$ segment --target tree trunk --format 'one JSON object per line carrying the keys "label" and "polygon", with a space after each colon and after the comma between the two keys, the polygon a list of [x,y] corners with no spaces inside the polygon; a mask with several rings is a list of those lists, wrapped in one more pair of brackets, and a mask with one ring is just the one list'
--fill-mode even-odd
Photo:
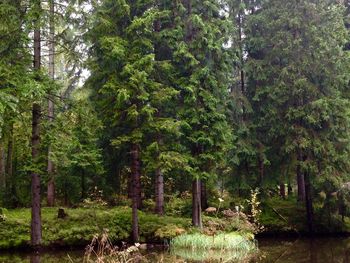
{"label": "tree trunk", "polygon": [[[55,33],[54,20],[54,13],[55,11],[54,0],[49,0],[50,10],[50,16],[49,49],[49,75],[52,80],[56,79],[55,78],[55,50],[54,37]],[[49,207],[53,207],[55,202],[55,192],[54,169],[54,165],[50,157],[51,150],[51,146],[49,144],[48,149],[48,159],[47,168],[49,179],[47,187],[47,204]],[[54,105],[53,98],[52,94],[49,94],[48,103],[48,114],[49,122],[52,123],[54,118]]]}
{"label": "tree trunk", "polygon": [[6,185],[5,174],[5,155],[3,139],[0,139],[0,189],[5,189]]}
{"label": "tree trunk", "polygon": [[[40,186],[40,177],[38,173],[34,170],[31,175],[31,187],[32,197],[31,220],[31,244],[33,247],[37,247],[41,245],[42,234],[41,223],[41,209]],[[33,102],[32,117],[32,137],[31,141],[32,145],[32,158],[33,164],[37,164],[37,160],[39,156],[40,132],[40,128],[41,108],[39,104]],[[35,0],[35,7],[39,15],[36,17],[34,35],[34,70],[39,74],[41,63],[41,47],[40,24],[41,0]]]}
{"label": "tree trunk", "polygon": [[132,181],[131,179],[132,185],[132,236],[133,242],[138,242],[139,238],[138,219],[138,210],[137,210],[140,206],[140,200],[141,198],[139,194],[140,190],[140,168],[139,151],[139,147],[137,144],[133,144],[132,147],[132,153],[131,151],[132,161],[131,173]]}
{"label": "tree trunk", "polygon": [[207,191],[206,182],[202,180],[201,181],[201,209],[204,210],[208,208]]}
{"label": "tree trunk", "polygon": [[11,123],[10,126],[8,137],[7,157],[6,162],[5,175],[6,192],[9,193],[11,192],[11,187],[13,180],[13,150],[14,146],[13,129],[13,123]]}
{"label": "tree trunk", "polygon": [[69,205],[68,192],[67,193],[68,185],[66,177],[64,180],[64,205],[67,207]]}
{"label": "tree trunk", "polygon": [[264,178],[264,164],[263,160],[261,156],[259,156],[259,162],[258,160],[259,165],[258,163],[259,167],[259,187],[262,187]]}
{"label": "tree trunk", "polygon": [[286,184],[282,183],[280,185],[280,195],[282,199],[285,199],[286,197],[286,192],[285,185]]}
{"label": "tree trunk", "polygon": [[288,184],[288,196],[291,196],[293,193],[292,185],[289,183]]}
{"label": "tree trunk", "polygon": [[156,203],[155,212],[159,215],[164,215],[164,178],[160,168],[157,168],[156,173],[156,190],[155,188]]}
{"label": "tree trunk", "polygon": [[301,150],[298,150],[298,155],[297,162],[298,160],[297,169],[297,177],[298,195],[298,201],[305,201],[305,183],[304,174],[302,171],[301,165],[302,159],[302,154]]}
{"label": "tree trunk", "polygon": [[82,169],[81,178],[81,200],[83,201],[86,197],[86,193],[85,178],[85,171],[86,170]]}
{"label": "tree trunk", "polygon": [[13,122],[11,122],[9,126],[8,140],[7,151],[7,156],[5,170],[5,186],[6,184],[5,192],[8,198],[9,196],[8,203],[11,207],[15,207],[18,205],[16,196],[15,185],[16,179],[15,181],[14,174],[14,163],[13,159],[14,153],[14,147]]}
{"label": "tree trunk", "polygon": [[[32,181],[31,185],[32,185],[31,189],[32,193],[32,207],[31,230],[31,245],[36,247],[41,245],[42,232],[41,234],[41,209],[40,186],[40,175],[36,172],[32,172]],[[41,107],[37,104],[33,104],[33,110],[32,115],[33,113],[32,128],[32,158],[35,165],[39,156],[40,131],[39,128],[40,123]]]}
{"label": "tree trunk", "polygon": [[131,170],[132,182],[132,195],[133,199],[135,197],[137,201],[137,207],[138,209],[142,208],[141,184],[141,177],[140,158],[140,149],[139,145],[135,144],[133,144],[132,149],[132,166]]}
{"label": "tree trunk", "polygon": [[[156,170],[155,175],[156,179],[155,186],[155,212],[159,215],[164,215],[164,177],[162,173],[160,166],[159,168],[160,162],[159,160],[160,152],[158,152],[158,155],[156,160],[158,161],[158,167]],[[162,59],[161,40],[157,34],[156,40],[154,45],[155,59],[157,61],[161,61]],[[154,31],[158,33],[161,31],[161,23],[159,19],[156,19],[154,23]],[[157,142],[160,148],[163,143],[162,142],[162,136],[158,132],[157,137]],[[161,116],[161,111],[162,111],[160,107],[158,107],[158,110],[155,117],[160,118]],[[156,0],[155,2],[156,8],[157,6],[160,10],[159,2],[160,1]],[[161,79],[158,81],[162,81]]]}
{"label": "tree trunk", "polygon": [[311,233],[312,235],[314,231],[313,220],[313,211],[312,192],[312,188],[310,178],[310,176],[308,172],[305,172],[305,198],[306,212],[307,222],[310,235]]}
{"label": "tree trunk", "polygon": [[202,228],[201,211],[201,183],[199,179],[195,179],[192,183],[192,222],[193,226],[197,227]]}

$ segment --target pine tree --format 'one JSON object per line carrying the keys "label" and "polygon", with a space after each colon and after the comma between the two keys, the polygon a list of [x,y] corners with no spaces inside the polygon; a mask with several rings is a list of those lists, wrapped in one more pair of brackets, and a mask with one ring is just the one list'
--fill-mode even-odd
{"label": "pine tree", "polygon": [[[177,95],[177,91],[168,83],[166,75],[171,69],[169,62],[163,59],[157,47],[159,43],[159,30],[153,30],[157,22],[167,15],[158,9],[154,2],[148,1],[127,2],[123,1],[104,1],[97,11],[94,27],[89,34],[93,45],[91,50],[94,58],[92,62],[90,84],[97,88],[98,92],[93,99],[99,102],[98,108],[103,116],[105,123],[110,123],[113,130],[112,144],[119,149],[123,149],[129,154],[130,180],[132,186],[133,228],[133,240],[138,241],[137,208],[141,208],[142,204],[141,191],[141,162],[148,163],[148,167],[152,167],[155,171],[162,172],[166,170],[165,164],[171,160],[175,153],[164,149],[164,138],[160,139],[160,134],[176,133],[177,127],[177,121],[167,114],[164,110],[165,104]],[[146,157],[151,156],[154,152],[156,155],[155,162]]]}
{"label": "pine tree", "polygon": [[[348,146],[349,139],[346,130],[349,124],[348,112],[341,109],[347,108],[349,102],[344,93],[348,78],[347,70],[349,61],[343,47],[347,38],[347,34],[344,24],[342,14],[343,10],[339,5],[329,4],[325,1],[292,1],[284,2],[272,0],[266,2],[254,15],[250,16],[247,28],[249,60],[248,65],[251,99],[256,115],[256,123],[258,131],[264,135],[266,144],[270,147],[275,156],[285,157],[296,164],[297,179],[300,194],[305,192],[305,196],[309,229],[312,233],[313,228],[312,189],[313,178],[332,177],[336,174],[345,172],[347,168],[344,162],[348,153]],[[276,157],[269,160],[274,163],[271,167],[282,166],[282,159]]]}
{"label": "pine tree", "polygon": [[201,180],[215,177],[217,165],[224,155],[228,147],[230,136],[230,131],[226,118],[226,100],[228,89],[227,76],[229,71],[228,62],[228,53],[224,46],[228,41],[228,22],[220,12],[222,7],[218,1],[206,1],[202,2],[189,0],[173,2],[172,12],[173,16],[173,30],[168,33],[173,37],[169,44],[173,52],[173,66],[176,70],[175,82],[181,93],[179,112],[179,117],[182,121],[182,133],[181,144],[186,147],[189,158],[190,174],[193,180],[192,187],[193,204],[192,219],[194,225],[201,227]]}
{"label": "pine tree", "polygon": [[[35,167],[31,174],[32,181],[31,185],[32,195],[32,207],[31,230],[31,245],[34,247],[40,246],[42,237],[41,218],[41,208],[40,179],[40,175]],[[41,37],[40,26],[41,22],[40,18],[41,8],[41,0],[33,0],[32,5],[34,12],[34,70],[37,75],[37,78],[39,78],[41,65]],[[35,165],[37,163],[39,155],[40,134],[41,107],[39,102],[34,102],[32,110],[32,136],[31,140],[32,150],[32,159]]]}

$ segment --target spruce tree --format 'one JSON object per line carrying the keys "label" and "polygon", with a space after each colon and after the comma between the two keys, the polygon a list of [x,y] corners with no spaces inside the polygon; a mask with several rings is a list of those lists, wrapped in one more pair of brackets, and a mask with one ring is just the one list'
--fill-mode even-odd
{"label": "spruce tree", "polygon": [[[349,101],[344,95],[345,88],[348,81],[348,69],[349,61],[343,48],[347,38],[347,34],[342,15],[343,8],[336,4],[330,4],[326,1],[290,1],[286,2],[271,0],[264,3],[261,8],[255,14],[250,16],[246,30],[248,37],[247,45],[249,54],[248,70],[251,99],[256,115],[256,123],[258,131],[264,135],[264,140],[274,151],[275,155],[284,156],[294,165],[297,176],[300,198],[306,200],[307,215],[309,230],[313,232],[312,183],[315,178],[333,177],[337,174],[346,172],[346,166],[344,162],[348,155],[348,145],[349,139],[347,129],[349,122],[348,112],[343,110],[348,107]],[[277,167],[282,165],[281,158],[270,159]]]}
{"label": "spruce tree", "polygon": [[[141,183],[142,161],[150,164],[150,159],[145,157],[152,155],[151,151],[155,151],[157,155],[151,166],[155,169],[154,172],[166,169],[163,164],[172,160],[173,152],[169,151],[170,155],[162,154],[165,150],[160,134],[172,133],[177,131],[177,121],[164,110],[166,103],[174,98],[178,93],[167,81],[167,72],[171,71],[171,66],[167,60],[163,59],[158,51],[159,34],[158,30],[154,30],[155,24],[167,14],[159,10],[153,1],[113,1],[107,0],[96,10],[97,14],[95,19],[94,26],[89,35],[92,43],[91,53],[93,57],[91,64],[92,75],[89,82],[98,92],[92,97],[100,114],[113,130],[113,135],[110,139],[113,146],[122,150],[129,155],[130,181],[132,186],[133,228],[133,240],[138,241],[138,229],[137,208],[141,208],[142,204],[141,189]],[[166,159],[161,161],[161,157]]]}
{"label": "spruce tree", "polygon": [[176,72],[175,84],[180,92],[180,106],[177,113],[182,122],[182,133],[181,144],[186,147],[189,158],[189,173],[192,178],[192,219],[193,225],[201,227],[201,180],[215,177],[215,173],[219,162],[224,156],[229,146],[230,140],[230,131],[226,117],[226,101],[228,90],[227,76],[229,70],[228,63],[229,55],[224,46],[228,41],[228,21],[221,12],[222,7],[218,1],[203,1],[186,0],[181,2],[177,1],[172,2],[173,27],[169,34],[172,38],[169,42],[173,56],[172,62]]}

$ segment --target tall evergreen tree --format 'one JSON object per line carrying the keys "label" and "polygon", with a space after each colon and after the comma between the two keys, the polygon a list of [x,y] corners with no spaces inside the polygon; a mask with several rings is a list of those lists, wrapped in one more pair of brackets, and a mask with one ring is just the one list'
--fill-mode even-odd
{"label": "tall evergreen tree", "polygon": [[228,22],[221,13],[222,7],[218,1],[201,1],[185,0],[181,2],[177,1],[172,2],[173,24],[173,39],[168,43],[173,52],[173,65],[176,70],[176,76],[175,83],[181,93],[179,112],[179,118],[183,121],[181,142],[187,149],[189,157],[190,174],[193,180],[192,189],[193,200],[192,221],[195,226],[201,226],[201,181],[215,176],[215,172],[220,159],[222,159],[228,147],[230,132],[226,118],[226,99],[228,91],[227,76],[229,71],[228,62],[228,53],[224,46],[228,41]]}
{"label": "tall evergreen tree", "polygon": [[172,160],[172,151],[167,151],[171,155],[161,154],[164,150],[163,139],[159,139],[160,133],[176,132],[177,128],[176,120],[167,115],[161,107],[176,96],[177,91],[170,86],[166,80],[166,74],[171,66],[168,61],[163,59],[157,49],[159,34],[154,28],[157,21],[166,15],[158,9],[153,1],[138,1],[134,2],[118,1],[105,1],[97,10],[97,14],[93,29],[89,34],[93,45],[91,51],[93,58],[91,69],[92,73],[90,82],[98,91],[93,98],[99,103],[98,108],[106,123],[110,124],[113,130],[112,144],[116,147],[125,151],[129,154],[130,180],[132,187],[133,227],[133,240],[138,241],[138,229],[137,208],[141,208],[142,204],[141,189],[141,161],[150,163],[150,159],[145,158],[156,148],[157,155],[151,166],[155,169],[154,173],[166,169],[163,164]]}
{"label": "tall evergreen tree", "polygon": [[[41,217],[41,211],[40,176],[38,171],[36,165],[33,165],[33,169],[31,175],[32,180],[31,185],[32,197],[31,232],[31,245],[35,247],[41,245],[42,234]],[[34,71],[36,75],[36,79],[39,80],[40,76],[41,60],[41,18],[40,20],[41,12],[41,0],[33,0],[32,4],[34,19]],[[32,136],[31,140],[32,154],[32,160],[34,164],[37,164],[39,155],[40,137],[40,129],[41,109],[40,102],[33,102],[32,115]]]}
{"label": "tall evergreen tree", "polygon": [[[249,60],[248,65],[251,99],[256,115],[256,124],[260,133],[264,135],[266,144],[275,149],[274,154],[285,156],[296,165],[299,193],[305,193],[307,216],[310,231],[313,231],[312,182],[315,178],[332,177],[347,170],[346,159],[348,155],[348,145],[349,139],[347,130],[349,123],[348,111],[342,110],[348,107],[349,101],[344,95],[345,88],[348,80],[348,69],[349,61],[343,47],[347,39],[347,35],[342,16],[343,10],[338,4],[328,4],[328,1],[291,1],[285,2],[272,0],[264,3],[261,9],[251,16],[247,27]],[[281,158],[269,159],[280,166]]]}

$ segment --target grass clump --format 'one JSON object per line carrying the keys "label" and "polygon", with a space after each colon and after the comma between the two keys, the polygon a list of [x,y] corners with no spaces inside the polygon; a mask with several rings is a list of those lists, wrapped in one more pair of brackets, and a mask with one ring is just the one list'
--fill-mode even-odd
{"label": "grass clump", "polygon": [[219,251],[228,250],[237,250],[250,251],[256,249],[255,243],[247,237],[234,232],[229,233],[221,233],[217,235],[211,236],[206,235],[201,233],[187,234],[181,235],[174,238],[171,242],[171,247],[175,249],[178,248],[184,249],[184,248],[188,249],[201,250],[221,250]]}
{"label": "grass clump", "polygon": [[222,259],[225,258],[225,262],[233,262],[245,260],[255,254],[257,247],[255,243],[248,237],[235,232],[229,233],[222,233],[213,236],[209,236],[201,233],[185,234],[174,238],[171,242],[171,253],[184,259],[200,261],[206,261],[213,262],[218,261],[222,262]]}

